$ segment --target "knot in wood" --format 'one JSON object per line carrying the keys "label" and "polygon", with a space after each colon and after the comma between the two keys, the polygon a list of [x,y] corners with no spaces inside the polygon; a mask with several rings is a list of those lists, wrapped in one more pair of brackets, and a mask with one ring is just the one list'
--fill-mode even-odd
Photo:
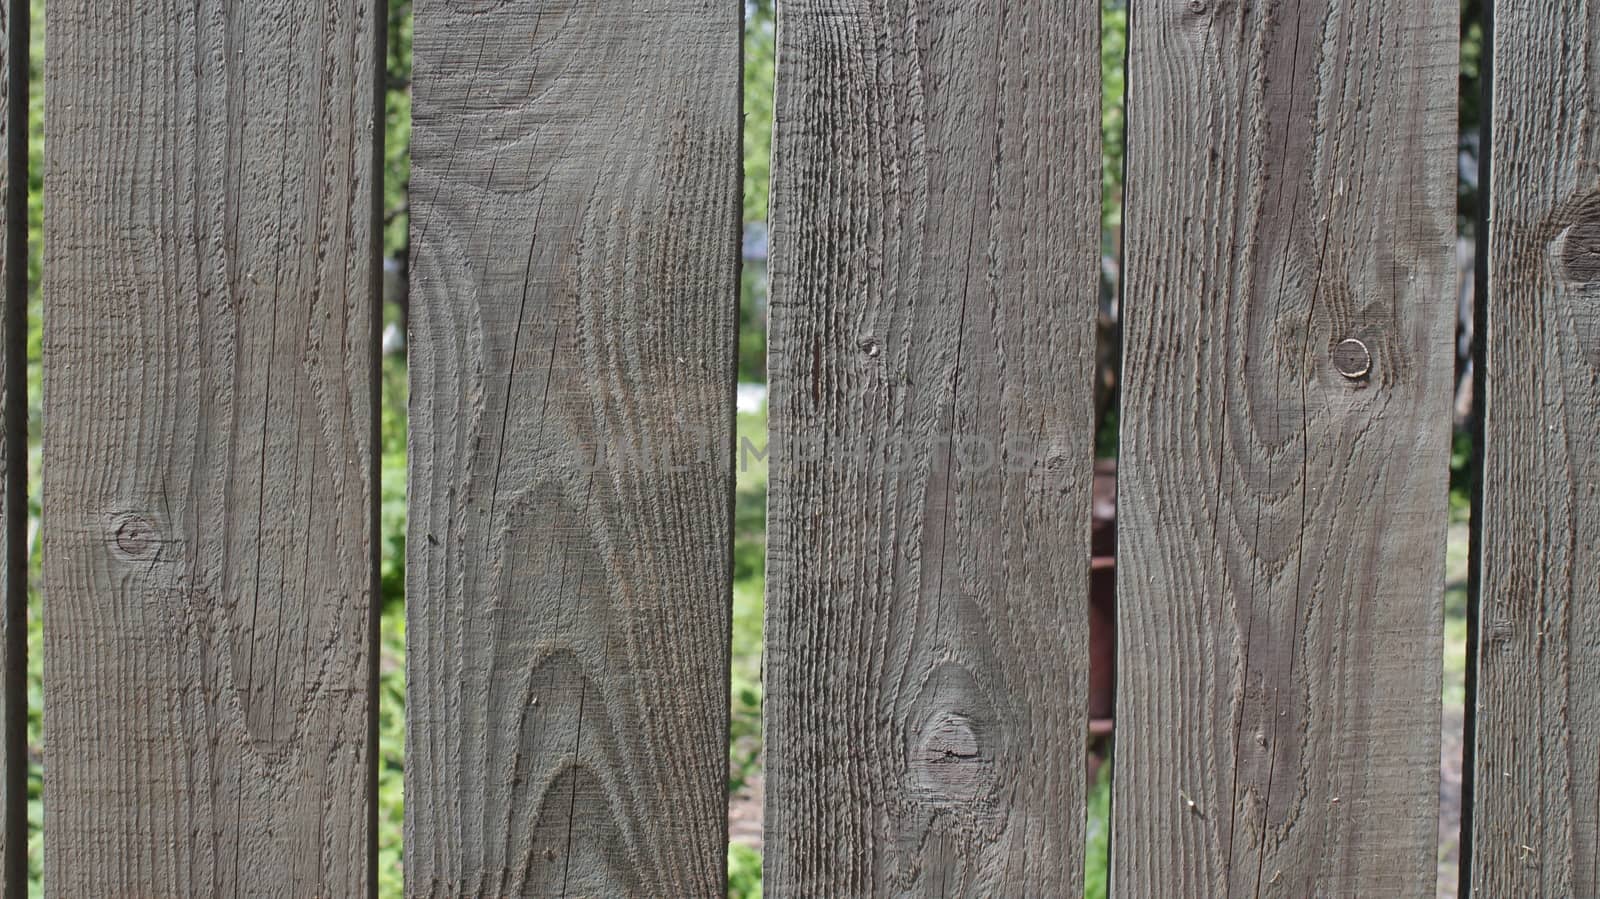
{"label": "knot in wood", "polygon": [[924,744],[925,757],[928,762],[937,763],[977,758],[980,754],[978,738],[967,720],[959,716],[952,715],[940,719],[928,734]]}
{"label": "knot in wood", "polygon": [[918,752],[912,763],[919,783],[929,799],[938,803],[971,801],[984,794],[990,785],[992,770],[990,751],[977,723],[959,713],[943,712],[925,724],[917,744]]}
{"label": "knot in wood", "polygon": [[113,545],[117,553],[130,560],[139,560],[151,558],[158,552],[161,541],[159,530],[154,522],[144,516],[132,512],[119,514],[113,521],[111,537]]}
{"label": "knot in wood", "polygon": [[1372,362],[1370,350],[1362,341],[1351,338],[1342,341],[1334,347],[1331,355],[1334,366],[1343,377],[1352,380],[1363,379],[1370,374]]}
{"label": "knot in wood", "polygon": [[1584,285],[1600,282],[1600,207],[1585,209],[1583,218],[1567,227],[1558,235],[1553,248],[1560,265],[1562,275],[1571,282]]}
{"label": "knot in wood", "polygon": [[1072,456],[1063,449],[1056,447],[1049,447],[1046,452],[1043,461],[1044,468],[1053,473],[1071,473],[1074,469],[1073,464],[1074,460]]}
{"label": "knot in wood", "polygon": [[881,353],[881,344],[876,337],[868,336],[858,341],[858,348],[870,358],[877,358]]}

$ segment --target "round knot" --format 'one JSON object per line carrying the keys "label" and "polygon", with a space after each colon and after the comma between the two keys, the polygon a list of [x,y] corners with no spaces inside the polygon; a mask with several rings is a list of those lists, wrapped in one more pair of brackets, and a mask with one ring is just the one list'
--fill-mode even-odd
{"label": "round knot", "polygon": [[141,560],[153,557],[159,550],[161,542],[159,531],[155,523],[149,519],[136,513],[123,513],[114,520],[112,530],[112,540],[115,550],[124,557],[133,560]]}
{"label": "round knot", "polygon": [[1351,338],[1342,341],[1333,348],[1332,360],[1335,367],[1344,378],[1354,380],[1364,378],[1371,373],[1372,357],[1369,349],[1362,341]]}

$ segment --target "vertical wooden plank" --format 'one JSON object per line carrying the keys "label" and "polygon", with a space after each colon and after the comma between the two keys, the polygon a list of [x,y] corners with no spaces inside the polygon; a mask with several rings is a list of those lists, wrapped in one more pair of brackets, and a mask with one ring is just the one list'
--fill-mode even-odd
{"label": "vertical wooden plank", "polygon": [[1130,37],[1130,137],[1119,526],[1120,648],[1113,882],[1119,896],[1418,896],[1434,892],[1442,603],[1452,371],[1457,47],[1457,0],[1310,0],[1300,3],[1174,2],[1138,6]]}
{"label": "vertical wooden plank", "polygon": [[733,430],[740,203],[740,0],[524,0],[472,5],[429,0],[415,5],[413,197],[406,871],[411,896],[711,896],[725,894],[725,864]]}
{"label": "vertical wooden plank", "polygon": [[766,677],[766,887],[772,896],[1066,896],[1082,892],[1087,670],[1086,619],[1093,440],[1094,324],[1099,272],[1099,7],[1093,0],[913,4],[841,0],[780,0],[770,343],[772,464],[769,506]]}
{"label": "vertical wooden plank", "polygon": [[28,249],[27,216],[28,177],[27,116],[28,108],[29,6],[27,0],[10,0],[0,6],[0,139],[4,155],[0,162],[0,228],[5,245],[0,260],[3,309],[0,313],[0,437],[0,860],[0,887],[8,898],[25,896],[28,878],[27,633],[28,442],[27,437],[27,334]]}
{"label": "vertical wooden plank", "polygon": [[1484,434],[1480,529],[1471,873],[1472,894],[1483,897],[1584,896],[1600,891],[1600,262],[1600,2],[1549,4],[1503,0],[1495,4],[1493,95],[1494,175],[1490,190],[1489,287],[1484,296]]}
{"label": "vertical wooden plank", "polygon": [[51,1],[49,7],[45,369],[47,888],[55,896],[282,895],[373,895],[373,698],[376,562],[377,134],[373,125],[384,34],[383,0]]}

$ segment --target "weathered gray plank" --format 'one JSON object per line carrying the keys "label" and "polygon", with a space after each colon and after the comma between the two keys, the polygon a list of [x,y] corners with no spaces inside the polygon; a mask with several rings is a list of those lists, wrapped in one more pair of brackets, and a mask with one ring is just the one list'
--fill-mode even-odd
{"label": "weathered gray plank", "polygon": [[415,7],[413,201],[406,871],[411,896],[711,896],[724,894],[725,863],[733,416],[740,179],[740,0],[519,0],[470,6],[433,1]]}
{"label": "weathered gray plank", "polygon": [[376,550],[376,135],[373,116],[384,29],[382,0],[224,2],[53,0],[49,3],[44,481],[48,755],[46,884],[56,896],[275,895],[361,896],[374,892],[372,787]]}
{"label": "weathered gray plank", "polygon": [[28,508],[26,485],[28,461],[27,427],[26,348],[28,269],[27,228],[28,157],[26,144],[28,100],[29,9],[27,0],[12,0],[0,6],[0,198],[0,234],[4,234],[0,263],[0,393],[0,514],[0,860],[0,888],[8,898],[26,895],[28,874],[27,757],[27,560]]}
{"label": "weathered gray plank", "polygon": [[1600,154],[1600,3],[1584,0],[1558,4],[1503,0],[1496,4],[1493,97],[1494,172],[1490,196],[1489,288],[1483,298],[1485,413],[1480,524],[1471,872],[1474,897],[1588,896],[1600,891],[1600,450]]}
{"label": "weathered gray plank", "polygon": [[1069,896],[1082,890],[1087,598],[1099,207],[1099,10],[1094,0],[999,0],[926,6],[858,0],[780,0],[770,348],[772,441],[766,664],[766,891],[771,896]]}
{"label": "weathered gray plank", "polygon": [[1196,0],[1138,6],[1130,34],[1130,113],[1119,535],[1120,630],[1113,880],[1119,896],[1418,896],[1432,893],[1435,876],[1443,564],[1452,367],[1457,0],[1319,0],[1255,3]]}

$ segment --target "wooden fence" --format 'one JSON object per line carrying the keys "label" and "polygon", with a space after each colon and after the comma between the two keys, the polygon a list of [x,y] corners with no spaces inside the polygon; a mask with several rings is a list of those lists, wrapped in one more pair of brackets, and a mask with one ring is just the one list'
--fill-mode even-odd
{"label": "wooden fence", "polygon": [[[46,888],[51,896],[374,895],[378,300],[384,0],[49,0],[46,96],[43,435]],[[1423,896],[1435,881],[1442,599],[1454,329],[1457,0],[1137,0],[1130,26],[1120,517],[1119,671],[1112,872],[1114,896]],[[405,878],[410,896],[717,896],[724,891],[734,396],[741,169],[741,0],[417,0],[415,22]],[[781,0],[771,260],[771,477],[765,671],[767,896],[1072,896],[1084,880],[1086,628],[1100,188],[1099,4],[1094,0]],[[1479,307],[1482,461],[1469,713],[1469,878],[1479,896],[1585,896],[1600,890],[1600,60],[1600,0],[1498,3],[1488,284]],[[3,323],[3,866],[7,896],[25,895],[27,2],[6,7]]]}

